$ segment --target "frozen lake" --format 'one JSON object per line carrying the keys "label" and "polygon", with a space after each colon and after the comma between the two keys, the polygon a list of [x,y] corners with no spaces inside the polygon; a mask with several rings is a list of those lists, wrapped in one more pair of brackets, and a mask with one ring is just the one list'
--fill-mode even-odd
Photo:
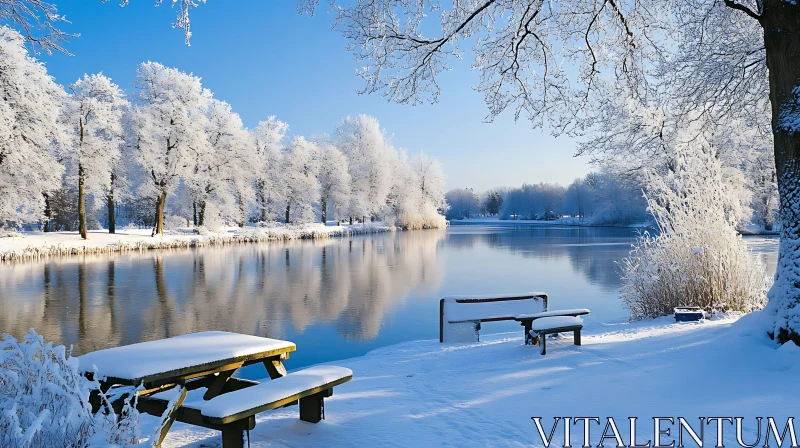
{"label": "frozen lake", "polygon": [[[619,271],[616,263],[627,255],[636,230],[619,228],[585,228],[505,223],[453,225],[446,231],[412,231],[352,238],[160,252],[104,257],[70,258],[49,262],[12,264],[0,266],[0,330],[19,337],[31,326],[44,335],[46,339],[74,345],[76,353],[203,330],[223,330],[291,340],[299,347],[286,364],[290,369],[325,361],[359,356],[374,348],[409,340],[438,338],[438,301],[444,295],[513,292],[536,290],[550,294],[550,308],[591,308],[587,321],[604,322],[627,320],[627,314],[618,301]],[[774,272],[777,246],[775,238],[746,237],[752,248],[766,258],[770,274]],[[517,323],[485,323],[483,333],[521,330]]]}

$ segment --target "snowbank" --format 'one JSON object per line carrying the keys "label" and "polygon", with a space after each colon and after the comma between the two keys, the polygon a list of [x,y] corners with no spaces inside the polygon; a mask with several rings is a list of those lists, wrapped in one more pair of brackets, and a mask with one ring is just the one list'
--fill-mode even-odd
{"label": "snowbank", "polygon": [[[296,406],[257,415],[258,425],[250,435],[252,447],[281,446],[542,446],[531,417],[540,417],[547,434],[555,416],[615,417],[626,441],[628,416],[640,417],[638,431],[642,443],[653,437],[652,417],[684,417],[696,428],[699,416],[744,416],[744,440],[751,444],[756,438],[755,416],[775,417],[780,429],[797,409],[794,395],[786,392],[800,387],[800,348],[790,344],[779,348],[767,338],[758,312],[738,320],[734,317],[697,323],[677,324],[667,318],[627,324],[586,324],[582,347],[573,346],[569,337],[553,341],[547,356],[540,356],[538,349],[522,345],[521,333],[482,336],[482,343],[440,344],[435,341],[417,341],[381,348],[361,357],[332,363],[353,370],[353,380],[338,387],[326,404],[326,420],[315,425],[299,421]],[[218,446],[221,438],[217,432],[175,423],[164,446]],[[716,440],[715,424],[705,425],[706,446],[712,446]],[[573,447],[582,445],[582,424],[572,426]],[[734,428],[725,422],[724,441],[736,447]],[[592,422],[591,443],[596,446],[603,429]],[[672,426],[672,437],[662,436],[664,444],[676,439],[677,428],[665,421],[661,427]],[[554,447],[562,445],[562,426],[555,431]],[[152,426],[155,418],[143,417],[143,424]],[[687,436],[687,446],[695,446]]]}
{"label": "snowbank", "polygon": [[101,254],[159,249],[175,249],[245,243],[257,243],[301,239],[316,239],[395,231],[395,227],[377,223],[364,225],[325,226],[321,224],[313,224],[265,227],[257,228],[231,228],[199,234],[189,229],[174,231],[162,236],[151,237],[151,229],[128,229],[119,231],[115,234],[110,234],[105,231],[90,231],[88,240],[82,240],[77,232],[32,232],[18,233],[14,232],[0,235],[0,261],[18,261],[35,260],[58,256]]}

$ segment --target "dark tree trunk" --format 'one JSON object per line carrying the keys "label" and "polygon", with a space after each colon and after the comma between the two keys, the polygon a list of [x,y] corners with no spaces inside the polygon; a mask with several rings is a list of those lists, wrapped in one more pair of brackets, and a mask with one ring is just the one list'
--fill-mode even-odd
{"label": "dark tree trunk", "polygon": [[192,208],[193,206],[193,224],[194,226],[198,226],[198,216],[197,205],[196,201],[193,201]]}
{"label": "dark tree trunk", "polygon": [[206,202],[204,201],[200,203],[200,207],[198,213],[198,224],[196,225],[202,226],[204,225],[204,221],[206,208]]}
{"label": "dark tree trunk", "polygon": [[79,164],[78,169],[78,202],[79,224],[79,233],[83,239],[87,239],[87,230],[85,206],[85,172],[82,164]]}
{"label": "dark tree trunk", "polygon": [[[83,164],[79,162],[78,167],[78,202],[79,224],[79,233],[83,239],[87,239],[87,231],[85,207],[85,173]],[[84,139],[84,131],[83,118],[80,122],[79,146],[82,147]]]}
{"label": "dark tree trunk", "polygon": [[167,193],[163,190],[159,195],[157,200],[155,218],[155,234],[163,235],[163,221],[165,205]]}
{"label": "dark tree trunk", "polygon": [[353,225],[354,221],[354,217],[353,219],[352,215],[349,219],[349,224],[352,225]]}
{"label": "dark tree trunk", "polygon": [[50,202],[50,198],[47,193],[43,192],[42,194],[44,199],[45,205],[44,213],[45,219],[43,231],[46,232],[51,232],[52,218],[52,210]]}
{"label": "dark tree trunk", "polygon": [[116,179],[116,175],[112,172],[109,193],[107,196],[108,220],[108,228],[110,234],[115,234],[116,224],[115,206],[114,189],[114,184]]}
{"label": "dark tree trunk", "polygon": [[287,204],[287,206],[285,212],[285,223],[288,224],[290,223],[290,204]]}
{"label": "dark tree trunk", "polygon": [[321,220],[323,224],[323,225],[327,226],[327,206],[328,198],[323,196],[321,199]]}
{"label": "dark tree trunk", "polygon": [[775,315],[775,325],[771,333],[781,344],[790,340],[800,345],[800,254],[800,129],[791,129],[782,123],[781,113],[788,110],[795,116],[799,114],[798,98],[794,92],[800,81],[800,5],[782,0],[765,0],[761,22],[764,28],[764,40],[769,79],[775,161],[780,202],[781,236],[778,263],[774,284],[769,293],[769,307]]}

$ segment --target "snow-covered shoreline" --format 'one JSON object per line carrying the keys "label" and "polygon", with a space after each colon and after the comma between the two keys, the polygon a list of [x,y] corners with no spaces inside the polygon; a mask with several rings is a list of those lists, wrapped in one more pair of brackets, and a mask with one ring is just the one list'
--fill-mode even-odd
{"label": "snow-covered shoreline", "polygon": [[88,240],[82,240],[77,232],[37,232],[11,233],[0,236],[0,262],[34,261],[54,257],[63,257],[81,255],[96,255],[165,249],[178,249],[248,243],[261,243],[302,239],[315,239],[340,237],[397,231],[396,227],[379,223],[362,225],[325,226],[321,224],[313,224],[250,228],[228,228],[213,232],[209,231],[199,234],[188,230],[171,232],[163,236],[151,236],[151,229],[125,229],[111,235],[105,231],[90,231]]}
{"label": "snow-covered shoreline", "polygon": [[[299,421],[296,406],[257,415],[257,427],[250,434],[251,446],[542,446],[531,417],[540,417],[548,433],[555,417],[612,417],[625,424],[630,416],[640,417],[639,434],[644,442],[653,437],[651,417],[683,417],[696,427],[699,416],[744,416],[744,440],[756,440],[755,416],[774,417],[780,429],[797,408],[793,395],[785,393],[800,385],[800,380],[795,373],[800,364],[800,348],[790,344],[779,347],[767,337],[758,312],[740,319],[735,316],[698,323],[678,324],[667,318],[631,323],[603,323],[587,321],[581,347],[573,346],[570,336],[550,342],[547,356],[541,356],[535,347],[524,346],[518,332],[482,336],[481,343],[441,344],[434,340],[408,342],[378,349],[364,356],[330,363],[354,370],[354,380],[339,387],[326,403],[326,420],[315,425]],[[163,446],[219,446],[220,436],[218,432],[176,423]],[[734,428],[727,424],[723,433],[726,444],[736,445]],[[143,434],[149,434],[157,419],[143,415]],[[705,427],[705,441],[709,446],[717,439],[714,426]],[[584,434],[578,424],[572,429],[573,446],[579,445]],[[603,428],[592,425],[591,442],[596,445]],[[666,444],[677,438],[677,428],[672,424],[672,437],[662,437]],[[554,446],[561,446],[562,426],[555,433]]]}

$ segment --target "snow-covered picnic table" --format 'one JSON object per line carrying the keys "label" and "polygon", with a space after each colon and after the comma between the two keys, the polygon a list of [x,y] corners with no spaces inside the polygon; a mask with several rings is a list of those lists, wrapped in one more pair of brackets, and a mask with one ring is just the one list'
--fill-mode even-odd
{"label": "snow-covered picnic table", "polygon": [[[255,428],[254,414],[300,400],[300,419],[316,423],[321,418],[324,398],[329,397],[334,386],[350,380],[352,373],[347,369],[332,367],[320,370],[308,369],[288,375],[282,363],[296,347],[292,342],[227,332],[207,331],[102,350],[83,355],[78,358],[81,371],[89,377],[97,376],[103,393],[115,386],[137,386],[139,411],[165,418],[154,445],[160,445],[175,420],[222,431],[224,447],[242,447],[242,432]],[[275,386],[265,387],[257,382],[233,377],[234,373],[241,367],[262,362]],[[202,398],[206,405],[183,406],[187,392],[205,388]],[[95,411],[100,407],[100,393],[96,392],[90,399]],[[176,393],[174,399],[163,399],[163,392],[171,389]],[[220,415],[219,409],[237,409],[233,415]],[[206,408],[214,411],[213,415],[205,412]]]}
{"label": "snow-covered picnic table", "polygon": [[245,365],[268,361],[277,370],[283,369],[281,361],[288,358],[289,353],[297,349],[293,342],[240,334],[217,331],[207,331],[95,351],[78,357],[81,371],[91,374],[96,370],[102,382],[124,385],[142,385],[147,389],[170,384],[177,384],[190,379],[223,371],[228,371]]}

